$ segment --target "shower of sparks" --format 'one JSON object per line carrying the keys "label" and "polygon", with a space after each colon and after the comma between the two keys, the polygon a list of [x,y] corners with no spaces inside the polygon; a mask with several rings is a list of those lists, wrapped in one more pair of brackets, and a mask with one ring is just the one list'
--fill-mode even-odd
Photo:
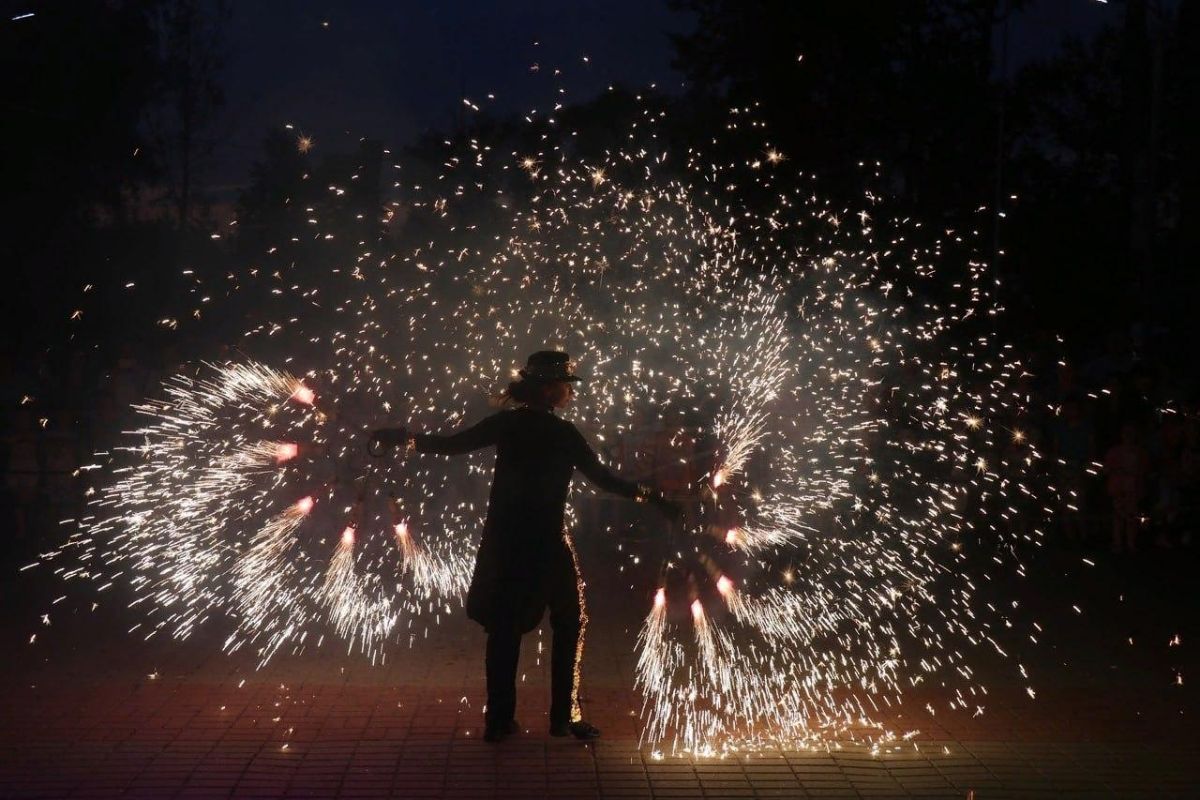
{"label": "shower of sparks", "polygon": [[[303,209],[311,236],[279,242],[226,282],[258,312],[240,340],[244,357],[171,377],[158,398],[135,407],[145,422],[98,466],[92,506],[64,547],[46,555],[66,579],[91,581],[102,592],[119,579],[131,587],[148,632],[184,637],[219,612],[237,623],[226,649],[253,648],[261,663],[337,635],[349,649],[381,662],[394,646],[408,647],[462,601],[484,512],[490,456],[365,458],[365,433],[386,423],[444,432],[479,418],[525,354],[548,346],[568,350],[587,377],[570,415],[595,441],[666,428],[681,460],[696,466],[684,529],[672,537],[637,645],[636,685],[643,697],[643,741],[657,749],[703,754],[866,731],[875,744],[892,740],[878,718],[919,687],[946,707],[974,712],[987,702],[973,664],[985,652],[1015,659],[1013,641],[1038,635],[1035,622],[976,598],[976,585],[1001,570],[1021,570],[1021,552],[1039,541],[1050,494],[1034,439],[1020,431],[1029,398],[1020,354],[1002,341],[996,279],[967,234],[888,218],[884,202],[868,192],[858,208],[835,208],[786,165],[802,160],[755,141],[743,160],[714,161],[698,149],[668,147],[655,128],[665,113],[646,100],[629,127],[626,149],[586,159],[555,143],[575,135],[531,114],[531,134],[504,153],[471,138],[450,142],[439,175],[397,185],[400,195],[360,247],[314,254],[309,249],[342,245],[319,208]],[[265,365],[300,364],[303,380]],[[331,208],[347,189],[330,185]]]}
{"label": "shower of sparks", "polygon": [[[356,529],[362,501],[318,515],[317,506],[331,505],[350,484],[373,480],[358,459],[361,430],[339,424],[321,410],[316,392],[298,378],[254,362],[200,366],[202,377],[174,376],[164,385],[164,397],[135,407],[148,423],[129,432],[136,443],[122,448],[123,464],[111,470],[115,480],[94,499],[96,514],[83,520],[83,529],[67,543],[80,554],[80,562],[64,576],[97,579],[96,569],[128,568],[137,598],[132,604],[153,614],[150,635],[164,629],[179,638],[189,636],[198,622],[220,611],[237,623],[224,648],[232,652],[251,645],[263,665],[282,649],[300,650],[314,632],[318,639],[327,624],[351,646],[377,658],[382,642],[397,633],[402,608],[409,622],[438,598],[458,598],[465,589],[466,555],[454,552],[444,559],[416,547],[409,534],[403,549],[380,548],[359,566]],[[381,579],[388,574],[408,575],[407,585]],[[334,519],[343,523],[336,537],[329,536]],[[281,498],[292,498],[282,511],[275,511]]]}

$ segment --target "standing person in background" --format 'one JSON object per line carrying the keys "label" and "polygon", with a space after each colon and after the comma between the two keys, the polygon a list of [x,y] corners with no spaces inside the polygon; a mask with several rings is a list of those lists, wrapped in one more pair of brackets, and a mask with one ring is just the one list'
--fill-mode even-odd
{"label": "standing person in background", "polygon": [[1053,452],[1056,458],[1059,489],[1066,493],[1068,507],[1061,516],[1062,528],[1068,540],[1077,543],[1085,542],[1088,534],[1087,525],[1088,496],[1087,468],[1095,458],[1095,433],[1091,423],[1084,414],[1081,400],[1076,395],[1068,395],[1061,405],[1060,413],[1051,428]]}
{"label": "standing person in background", "polygon": [[4,441],[6,453],[5,476],[5,487],[13,514],[14,533],[17,539],[24,540],[31,534],[41,486],[43,435],[34,411],[27,405],[20,405],[17,409]]}
{"label": "standing person in background", "polygon": [[535,628],[549,607],[552,632],[550,735],[594,739],[601,731],[581,718],[578,704],[577,663],[581,654],[586,615],[574,547],[564,525],[565,505],[573,473],[578,470],[600,488],[628,498],[651,502],[672,517],[680,510],[660,492],[617,476],[601,463],[596,454],[573,424],[556,416],[554,411],[568,407],[578,378],[567,353],[542,350],[530,356],[517,381],[510,383],[500,400],[514,408],[491,415],[474,426],[452,435],[416,434],[402,428],[376,430],[371,447],[402,446],[424,453],[459,454],[492,446],[498,448],[485,525],[467,600],[467,615],[487,630],[486,661],[487,697],[484,739],[496,743],[515,731],[516,678],[521,636]]}
{"label": "standing person in background", "polygon": [[1142,521],[1142,514],[1149,471],[1149,456],[1140,441],[1139,431],[1135,423],[1127,422],[1122,427],[1120,441],[1109,449],[1105,457],[1104,464],[1107,475],[1107,487],[1112,507],[1112,551],[1119,554],[1124,549],[1131,553],[1136,551],[1138,534]]}
{"label": "standing person in background", "polygon": [[76,472],[79,466],[77,436],[62,417],[51,419],[43,434],[43,489],[47,503],[59,518],[73,516],[78,513],[83,496],[78,490]]}
{"label": "standing person in background", "polygon": [[1189,545],[1200,522],[1200,409],[1193,403],[1185,410],[1185,423],[1179,459],[1180,525],[1179,544]]}

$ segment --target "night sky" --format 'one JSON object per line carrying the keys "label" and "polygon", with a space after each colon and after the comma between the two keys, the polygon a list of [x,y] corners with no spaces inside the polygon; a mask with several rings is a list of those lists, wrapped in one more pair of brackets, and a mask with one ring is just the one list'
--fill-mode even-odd
{"label": "night sky", "polygon": [[[371,136],[398,147],[425,131],[450,129],[465,111],[463,96],[504,113],[551,106],[557,85],[566,87],[565,102],[586,100],[614,82],[638,88],[653,83],[664,91],[680,91],[684,77],[673,69],[669,34],[690,31],[691,15],[669,9],[666,0],[460,0],[434,3],[411,0],[361,0],[335,3],[306,0],[263,0],[233,5],[224,78],[227,102],[215,129],[221,142],[209,165],[206,182],[217,197],[232,192],[245,181],[267,128],[289,122],[315,139],[318,148],[341,151],[360,136]],[[1119,20],[1120,8],[1093,0],[1038,0],[1014,19],[1010,33],[1011,68],[1054,52],[1065,35],[1091,36],[1105,21]]]}
{"label": "night sky", "polygon": [[[557,84],[569,90],[564,102],[587,99],[615,81],[638,87],[657,81],[666,90],[678,89],[683,78],[670,67],[669,33],[688,30],[688,16],[670,11],[662,0],[544,0],[513,2],[381,2],[323,3],[305,1],[234,4],[227,69],[227,104],[220,127],[228,146],[213,168],[226,182],[242,181],[267,127],[289,121],[316,139],[318,147],[344,141],[345,134],[373,136],[395,146],[429,129],[448,129],[464,111],[463,96],[483,105],[489,92],[497,95],[493,107],[505,113],[552,105]],[[555,66],[564,71],[556,84]]]}

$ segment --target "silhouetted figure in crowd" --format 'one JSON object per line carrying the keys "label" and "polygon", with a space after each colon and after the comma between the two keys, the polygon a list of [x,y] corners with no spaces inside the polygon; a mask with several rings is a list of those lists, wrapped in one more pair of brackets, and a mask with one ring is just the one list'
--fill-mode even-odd
{"label": "silhouetted figure in crowd", "polygon": [[23,541],[29,536],[33,527],[33,519],[41,485],[42,453],[42,432],[33,410],[27,406],[23,405],[18,407],[4,441],[6,452],[5,477],[5,488],[12,511],[15,537]]}
{"label": "silhouetted figure in crowd", "polygon": [[1087,470],[1095,457],[1095,434],[1091,422],[1084,416],[1080,400],[1074,396],[1068,396],[1061,405],[1061,412],[1052,425],[1052,442],[1056,461],[1059,490],[1065,494],[1067,506],[1061,517],[1063,530],[1069,540],[1081,542],[1087,539],[1087,521],[1085,514],[1088,505],[1087,488]]}
{"label": "silhouetted figure in crowd", "polygon": [[1107,475],[1107,487],[1112,506],[1112,548],[1114,553],[1120,553],[1124,549],[1131,553],[1136,551],[1138,535],[1142,522],[1147,482],[1149,475],[1149,457],[1141,442],[1140,433],[1136,424],[1127,421],[1122,428],[1120,441],[1112,446],[1106,454],[1104,464]]}
{"label": "silhouetted figure in crowd", "polygon": [[487,630],[485,741],[496,742],[515,732],[516,677],[521,637],[536,627],[548,606],[552,631],[550,735],[596,738],[600,730],[580,718],[577,698],[577,667],[584,621],[582,590],[574,550],[564,526],[565,503],[573,474],[577,469],[600,488],[639,501],[649,501],[673,517],[679,508],[658,491],[618,476],[605,467],[575,426],[553,412],[568,406],[578,378],[566,352],[542,351],[531,355],[517,382],[510,383],[501,399],[518,407],[497,413],[454,435],[417,434],[404,428],[382,429],[373,434],[372,445],[413,447],[421,453],[459,454],[495,445],[497,455],[486,520],[467,601],[467,615]]}

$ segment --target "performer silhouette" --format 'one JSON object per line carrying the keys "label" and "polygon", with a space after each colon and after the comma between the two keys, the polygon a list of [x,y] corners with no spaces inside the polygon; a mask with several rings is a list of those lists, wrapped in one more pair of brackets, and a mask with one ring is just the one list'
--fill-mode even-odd
{"label": "performer silhouette", "polygon": [[517,381],[510,383],[502,397],[518,407],[491,415],[475,425],[452,435],[411,433],[405,428],[380,429],[372,434],[372,447],[405,446],[423,453],[459,454],[495,445],[497,454],[486,519],[467,600],[467,615],[487,630],[485,741],[498,742],[515,731],[516,676],[521,636],[536,627],[548,606],[552,631],[550,735],[594,739],[601,731],[581,718],[577,696],[577,667],[586,619],[575,552],[564,526],[565,503],[573,474],[577,469],[601,489],[643,502],[650,502],[671,517],[679,515],[679,506],[648,486],[621,478],[605,467],[576,427],[553,412],[568,406],[578,377],[567,353],[543,350],[530,356]]}

